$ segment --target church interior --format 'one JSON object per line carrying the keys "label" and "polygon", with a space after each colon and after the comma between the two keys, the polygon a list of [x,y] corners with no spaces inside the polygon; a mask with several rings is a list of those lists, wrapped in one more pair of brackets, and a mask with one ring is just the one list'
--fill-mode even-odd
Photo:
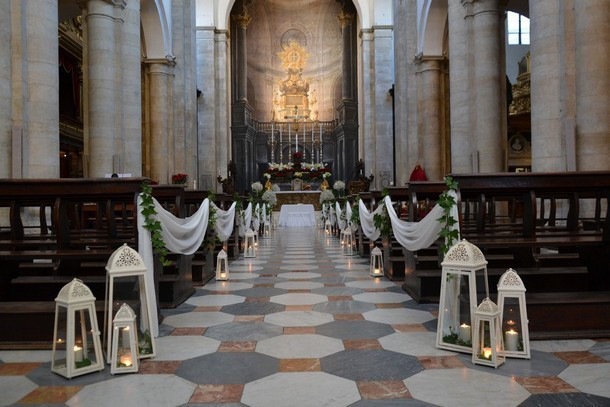
{"label": "church interior", "polygon": [[610,406],[610,0],[0,0],[0,406],[408,406]]}

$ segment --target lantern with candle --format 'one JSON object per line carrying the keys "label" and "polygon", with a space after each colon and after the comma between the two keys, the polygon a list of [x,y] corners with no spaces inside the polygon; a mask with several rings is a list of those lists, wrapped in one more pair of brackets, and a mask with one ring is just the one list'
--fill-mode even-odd
{"label": "lantern with candle", "polygon": [[263,239],[270,239],[271,237],[271,225],[269,221],[265,221],[263,224]]}
{"label": "lantern with candle", "polygon": [[332,225],[330,221],[331,220],[326,220],[324,226],[325,235],[328,237],[328,236],[332,235]]}
{"label": "lantern with candle", "polygon": [[117,313],[123,303],[129,304],[136,315],[138,323],[139,358],[148,358],[156,356],[156,348],[155,339],[150,328],[153,326],[152,313],[155,312],[156,306],[152,304],[149,294],[153,287],[149,287],[146,277],[147,269],[142,258],[137,251],[124,244],[112,254],[108,261],[106,268],[107,273],[104,318],[104,340],[107,362],[110,364],[112,339],[113,334],[112,325],[113,316]]}
{"label": "lantern with candle", "polygon": [[89,288],[78,279],[74,279],[62,288],[55,300],[56,304],[54,330],[54,336],[52,350],[52,371],[65,377],[70,378],[104,369],[99,329],[95,309],[95,298]]}
{"label": "lantern with candle", "polygon": [[354,254],[354,243],[353,234],[350,227],[346,227],[342,232],[343,236],[342,253],[345,256],[353,256]]}
{"label": "lantern with candle", "polygon": [[224,249],[219,252],[217,257],[216,276],[216,281],[229,281],[229,276],[228,255]]}
{"label": "lantern with candle", "polygon": [[136,320],[136,315],[129,305],[124,303],[119,309],[113,320],[112,350],[111,351],[111,374],[137,372],[139,368],[139,359],[138,342]]}
{"label": "lantern with candle", "polygon": [[370,263],[370,269],[369,271],[371,276],[376,277],[382,277],[384,274],[383,257],[382,252],[377,246],[371,250]]}
{"label": "lantern with candle", "polygon": [[244,257],[247,258],[252,258],[256,257],[256,252],[255,235],[252,229],[248,229],[245,234],[245,238]]}
{"label": "lantern with candle", "polygon": [[500,310],[496,304],[492,302],[489,298],[485,298],[477,308],[475,312],[474,330],[472,350],[472,363],[495,367],[496,368],[505,362],[503,338],[500,321]]}
{"label": "lantern with candle", "polygon": [[479,248],[464,239],[449,249],[442,263],[441,290],[440,297],[436,344],[439,348],[467,353],[472,353],[472,333],[471,329],[475,311],[478,305],[477,292],[477,274],[484,279],[479,283],[485,286],[485,295],[480,298],[488,297],[487,262]]}
{"label": "lantern with candle", "polygon": [[502,330],[504,335],[505,349],[504,353],[506,357],[523,358],[530,359],[531,355],[530,350],[528,321],[525,294],[526,290],[522,280],[515,270],[511,268],[506,271],[500,278],[498,285],[498,306],[501,312]]}

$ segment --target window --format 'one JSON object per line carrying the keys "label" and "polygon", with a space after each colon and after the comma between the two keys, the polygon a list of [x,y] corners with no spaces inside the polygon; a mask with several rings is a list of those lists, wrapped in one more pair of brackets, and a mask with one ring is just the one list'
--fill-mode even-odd
{"label": "window", "polygon": [[529,18],[514,12],[509,11],[507,14],[507,25],[508,45],[518,45],[520,44],[525,45],[530,45],[530,22]]}

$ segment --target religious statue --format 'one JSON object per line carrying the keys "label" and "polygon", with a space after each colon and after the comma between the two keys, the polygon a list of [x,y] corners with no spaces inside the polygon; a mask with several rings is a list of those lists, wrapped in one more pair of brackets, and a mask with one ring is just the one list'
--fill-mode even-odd
{"label": "religious statue", "polygon": [[370,190],[370,186],[375,176],[371,173],[369,177],[365,177],[365,165],[363,159],[360,159],[356,164],[356,171],[357,181],[350,181],[348,185],[348,189],[350,194],[357,194],[361,192],[367,192]]}
{"label": "religious statue", "polygon": [[221,185],[222,183],[223,193],[232,195],[235,191],[235,179],[234,174],[236,171],[236,165],[231,159],[227,166],[227,178],[223,179],[221,175],[216,178]]}

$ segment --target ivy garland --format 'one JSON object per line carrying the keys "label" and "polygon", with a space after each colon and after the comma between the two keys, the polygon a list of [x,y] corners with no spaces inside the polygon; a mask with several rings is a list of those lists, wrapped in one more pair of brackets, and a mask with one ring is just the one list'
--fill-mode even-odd
{"label": "ivy garland", "polygon": [[353,208],[352,209],[352,214],[350,219],[350,223],[353,225],[360,225],[359,206],[360,198],[358,198]]}
{"label": "ivy garland", "polygon": [[455,240],[459,239],[459,230],[452,230],[453,226],[459,222],[451,216],[451,210],[456,203],[455,199],[450,195],[449,191],[457,191],[458,187],[458,183],[451,178],[453,177],[445,177],[445,184],[447,185],[448,189],[441,194],[437,203],[443,210],[443,216],[436,220],[444,226],[439,233],[439,237],[443,238],[443,242],[440,246],[440,251],[445,255],[453,245]]}
{"label": "ivy garland", "polygon": [[382,214],[375,214],[373,218],[375,228],[380,231],[381,235],[385,237],[389,237],[391,233],[391,225],[388,213],[383,200],[387,196],[389,196],[389,191],[385,188],[382,193],[382,198],[381,202],[382,208]]}
{"label": "ivy garland", "polygon": [[160,256],[160,260],[163,266],[169,266],[174,263],[166,259],[166,257],[169,253],[166,247],[161,234],[162,228],[161,224],[154,216],[157,214],[153,200],[152,193],[152,187],[146,183],[142,183],[141,186],[142,191],[141,195],[142,202],[140,203],[141,209],[141,213],[144,217],[145,222],[144,227],[146,229],[150,232],[152,245],[154,253]]}
{"label": "ivy garland", "polygon": [[215,229],[216,221],[216,212],[217,212],[216,208],[213,204],[215,199],[215,194],[211,192],[207,195],[210,203],[209,206],[209,213],[208,224],[204,241],[204,245],[213,247],[218,243],[221,243],[217,236]]}

